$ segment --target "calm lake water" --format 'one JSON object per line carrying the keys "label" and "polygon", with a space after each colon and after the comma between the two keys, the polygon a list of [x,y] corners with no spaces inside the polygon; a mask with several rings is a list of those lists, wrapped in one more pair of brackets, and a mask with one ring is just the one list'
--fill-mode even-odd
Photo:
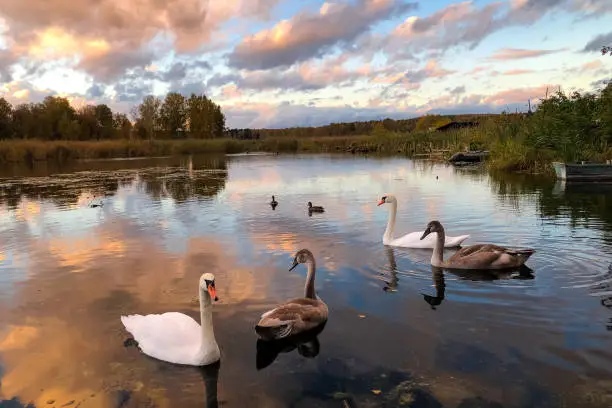
{"label": "calm lake water", "polygon": [[[338,155],[248,155],[83,162],[64,166],[0,168],[0,394],[2,407],[210,407],[215,396],[222,407],[611,407],[612,400],[612,186],[562,185],[529,177],[490,175],[478,168],[462,168],[398,158],[372,158]],[[122,314],[179,311],[199,319],[198,278],[206,270],[215,274],[219,300],[213,307],[215,334],[222,352],[221,366],[205,370],[176,366],[149,358],[131,345],[119,318]],[[433,269],[429,264],[431,250],[394,249],[381,244],[390,206],[376,206],[379,195],[394,192],[399,202],[396,235],[424,229],[429,220],[439,219],[451,235],[472,234],[466,244],[489,242],[503,245],[534,247],[538,252],[527,262],[531,270],[517,274],[459,274]],[[303,265],[288,273],[294,252],[307,247],[317,256],[316,292],[330,306],[330,319],[321,333],[307,344],[278,351],[258,344],[254,326],[262,312],[289,298],[302,296],[306,269]],[[325,206],[326,213],[308,215],[306,202]],[[273,193],[280,204],[273,210],[268,204]],[[88,207],[94,196],[105,205]]]}

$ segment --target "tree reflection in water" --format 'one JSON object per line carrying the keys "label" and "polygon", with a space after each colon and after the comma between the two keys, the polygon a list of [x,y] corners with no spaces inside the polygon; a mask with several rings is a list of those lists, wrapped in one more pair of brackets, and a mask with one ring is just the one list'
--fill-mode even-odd
{"label": "tree reflection in water", "polygon": [[178,203],[191,199],[210,199],[217,195],[225,186],[227,175],[227,164],[224,156],[191,157],[184,158],[174,158],[164,167],[147,167],[147,161],[140,160],[136,169],[125,169],[125,162],[114,162],[116,168],[94,171],[84,171],[51,175],[46,177],[6,179],[1,180],[0,205],[5,205],[10,211],[18,208],[23,201],[47,201],[59,207],[87,206],[92,202],[99,202],[102,197],[112,197],[122,188],[128,188],[133,186],[147,193],[154,201],[169,197]]}

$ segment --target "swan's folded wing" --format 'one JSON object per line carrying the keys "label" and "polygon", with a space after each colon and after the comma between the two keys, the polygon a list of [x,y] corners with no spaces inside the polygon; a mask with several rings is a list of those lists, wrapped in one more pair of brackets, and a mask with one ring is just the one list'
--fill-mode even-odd
{"label": "swan's folded wing", "polygon": [[168,348],[175,346],[183,346],[193,343],[197,345],[200,341],[200,325],[192,318],[184,314],[176,312],[168,312],[163,314],[135,315],[121,316],[121,320],[127,331],[133,335],[135,340],[139,343],[139,347],[144,351],[153,349]]}
{"label": "swan's folded wing", "polygon": [[505,252],[506,248],[491,244],[475,244],[459,249],[451,258],[456,259],[462,258],[467,256],[471,256],[477,253],[493,254],[497,254]]}
{"label": "swan's folded wing", "polygon": [[471,268],[489,268],[497,261],[504,252],[493,248],[489,248],[485,245],[480,246],[480,248],[465,248],[467,251],[460,250],[447,261],[455,267],[467,266]]}
{"label": "swan's folded wing", "polygon": [[256,327],[256,331],[261,335],[267,337],[280,338],[289,336],[314,326],[323,318],[321,308],[316,307],[321,304],[318,301],[309,299],[294,299],[263,314]]}

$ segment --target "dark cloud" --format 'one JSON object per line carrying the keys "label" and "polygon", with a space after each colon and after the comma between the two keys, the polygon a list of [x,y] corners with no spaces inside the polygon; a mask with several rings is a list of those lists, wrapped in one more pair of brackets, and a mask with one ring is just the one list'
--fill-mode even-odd
{"label": "dark cloud", "polygon": [[348,44],[368,31],[373,24],[380,21],[416,8],[416,3],[407,3],[394,0],[358,0],[353,3],[325,3],[324,7],[328,7],[317,13],[311,13],[303,12],[286,21],[278,23],[274,28],[246,38],[230,53],[228,60],[231,66],[249,69],[267,69],[275,67],[288,66],[315,57],[320,57],[333,46],[341,44]]}
{"label": "dark cloud", "polygon": [[134,67],[144,67],[151,64],[155,58],[152,52],[144,50],[141,51],[117,50],[107,54],[97,56],[93,56],[83,60],[78,64],[77,68],[81,69],[92,75],[95,79],[101,82],[107,83],[111,82],[124,75],[130,69]]}
{"label": "dark cloud", "polygon": [[596,81],[594,81],[590,83],[590,87],[595,90],[599,90],[604,88],[610,83],[612,83],[612,75],[609,77],[603,78]]}
{"label": "dark cloud", "polygon": [[130,102],[136,104],[142,102],[143,98],[147,95],[153,93],[153,87],[151,83],[141,82],[121,82],[114,85],[114,90],[117,94],[115,99],[119,102]]}
{"label": "dark cloud", "polygon": [[446,89],[450,94],[455,95],[460,95],[465,93],[466,91],[466,90],[465,86],[458,86],[454,88],[446,88]]}
{"label": "dark cloud", "polygon": [[12,80],[12,68],[13,64],[18,60],[13,53],[8,50],[4,50],[0,49],[0,83],[11,82]]}
{"label": "dark cloud", "polygon": [[176,92],[180,93],[185,96],[188,97],[193,93],[197,95],[203,94],[207,94],[207,88],[204,82],[187,82],[174,85],[169,88]]}
{"label": "dark cloud", "polygon": [[187,74],[187,65],[183,62],[177,62],[172,65],[170,69],[162,74],[161,77],[165,82],[179,81],[185,78]]}
{"label": "dark cloud", "polygon": [[103,86],[97,84],[93,84],[86,92],[86,95],[92,98],[99,98],[103,96],[105,92],[105,90]]}
{"label": "dark cloud", "polygon": [[595,37],[586,44],[582,51],[585,52],[600,52],[603,46],[612,46],[612,32],[607,33],[599,35]]}

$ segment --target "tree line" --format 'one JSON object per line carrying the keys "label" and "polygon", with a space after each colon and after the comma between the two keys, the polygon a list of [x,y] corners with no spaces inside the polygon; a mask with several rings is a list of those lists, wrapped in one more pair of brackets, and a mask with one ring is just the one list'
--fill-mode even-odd
{"label": "tree line", "polygon": [[258,129],[257,133],[261,138],[270,137],[287,137],[291,138],[310,137],[339,136],[358,136],[371,134],[378,128],[384,128],[387,132],[398,133],[424,132],[454,121],[463,122],[479,122],[495,116],[494,114],[475,114],[445,115],[430,114],[420,117],[405,119],[392,119],[388,118],[381,120],[377,120],[354,122],[334,123],[327,125],[315,127],[296,127],[280,129]]}
{"label": "tree line", "polygon": [[106,104],[88,105],[75,109],[66,97],[48,96],[40,103],[25,103],[14,106],[0,96],[0,139],[76,140],[142,139],[181,138],[191,138],[206,139],[223,137],[225,130],[225,117],[220,106],[204,95],[193,94],[188,98],[177,92],[169,92],[163,100],[153,95],[146,96],[141,103],[135,106],[130,113],[133,119],[131,121],[126,114],[115,112]]}

